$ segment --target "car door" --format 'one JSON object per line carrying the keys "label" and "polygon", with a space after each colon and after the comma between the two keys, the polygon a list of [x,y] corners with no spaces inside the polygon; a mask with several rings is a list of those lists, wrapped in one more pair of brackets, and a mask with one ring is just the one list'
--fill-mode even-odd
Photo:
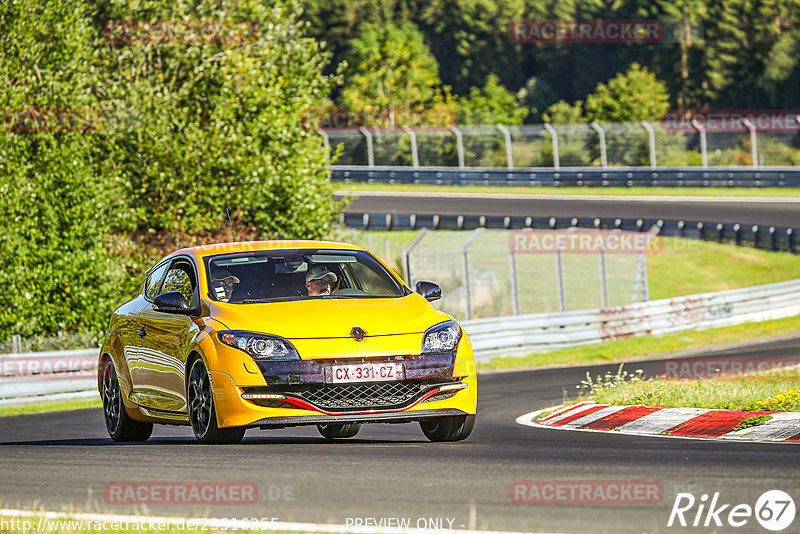
{"label": "car door", "polygon": [[[147,386],[140,389],[140,403],[160,411],[186,413],[185,367],[191,341],[201,329],[192,317],[182,314],[157,311],[152,305],[141,312],[139,317],[141,344],[141,365],[140,374]],[[199,301],[196,270],[191,260],[182,256],[172,261],[165,275],[159,293],[179,291],[194,308]]]}
{"label": "car door", "polygon": [[122,346],[126,365],[131,383],[131,400],[140,404],[142,397],[146,397],[147,383],[148,374],[145,372],[146,354],[142,352],[143,330],[140,321],[141,310],[150,308],[154,297],[159,294],[162,282],[171,262],[166,260],[149,271],[145,279],[143,294],[133,301],[131,307],[121,314],[116,326]]}

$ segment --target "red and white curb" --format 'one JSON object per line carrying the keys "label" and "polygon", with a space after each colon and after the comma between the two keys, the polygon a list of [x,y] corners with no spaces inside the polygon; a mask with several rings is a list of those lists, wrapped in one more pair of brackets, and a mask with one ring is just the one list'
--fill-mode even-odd
{"label": "red and white curb", "polygon": [[[637,405],[631,406],[618,406],[597,404],[591,400],[576,404],[531,412],[517,418],[515,422],[528,426],[587,431],[612,431],[629,434],[768,442],[800,442],[800,412],[748,411],[689,408],[669,408]],[[733,431],[742,420],[759,415],[769,415],[773,418],[763,424]],[[544,417],[538,417],[549,410],[553,410]]]}

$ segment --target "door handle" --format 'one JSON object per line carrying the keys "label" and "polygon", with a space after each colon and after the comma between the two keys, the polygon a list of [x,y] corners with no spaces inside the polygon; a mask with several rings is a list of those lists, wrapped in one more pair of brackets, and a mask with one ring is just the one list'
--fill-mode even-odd
{"label": "door handle", "polygon": [[142,328],[137,330],[137,334],[141,337],[139,338],[144,338],[146,335],[146,331]]}

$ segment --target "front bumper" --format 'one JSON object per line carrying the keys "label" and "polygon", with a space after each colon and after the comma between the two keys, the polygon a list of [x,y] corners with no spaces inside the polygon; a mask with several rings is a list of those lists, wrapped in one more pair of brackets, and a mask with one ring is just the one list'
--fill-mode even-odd
{"label": "front bumper", "polygon": [[[238,386],[228,374],[212,371],[217,410],[218,423],[221,427],[244,426],[268,428],[342,422],[406,422],[441,416],[472,414],[476,412],[477,386],[474,365],[466,366],[459,361],[463,359],[462,349],[468,350],[469,359],[474,362],[468,342],[457,354],[421,355],[363,358],[363,361],[401,361],[405,371],[404,380],[342,384],[326,384],[324,377],[324,367],[345,362],[334,359],[324,360],[305,360],[286,362],[259,362],[259,369],[264,378],[265,386]],[[454,376],[454,372],[469,370],[468,374]],[[358,363],[351,357],[345,363]]]}

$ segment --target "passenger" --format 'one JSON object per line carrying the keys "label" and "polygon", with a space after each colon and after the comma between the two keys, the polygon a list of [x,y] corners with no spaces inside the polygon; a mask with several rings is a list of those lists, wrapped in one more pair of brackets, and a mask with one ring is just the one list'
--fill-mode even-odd
{"label": "passenger", "polygon": [[234,285],[240,283],[240,279],[233,275],[227,270],[224,269],[215,271],[215,272],[212,278],[211,286],[218,301],[223,302],[229,302],[234,288]]}
{"label": "passenger", "polygon": [[329,295],[333,292],[335,284],[337,283],[337,276],[332,272],[323,266],[314,266],[306,273],[306,286],[309,296],[320,296]]}

